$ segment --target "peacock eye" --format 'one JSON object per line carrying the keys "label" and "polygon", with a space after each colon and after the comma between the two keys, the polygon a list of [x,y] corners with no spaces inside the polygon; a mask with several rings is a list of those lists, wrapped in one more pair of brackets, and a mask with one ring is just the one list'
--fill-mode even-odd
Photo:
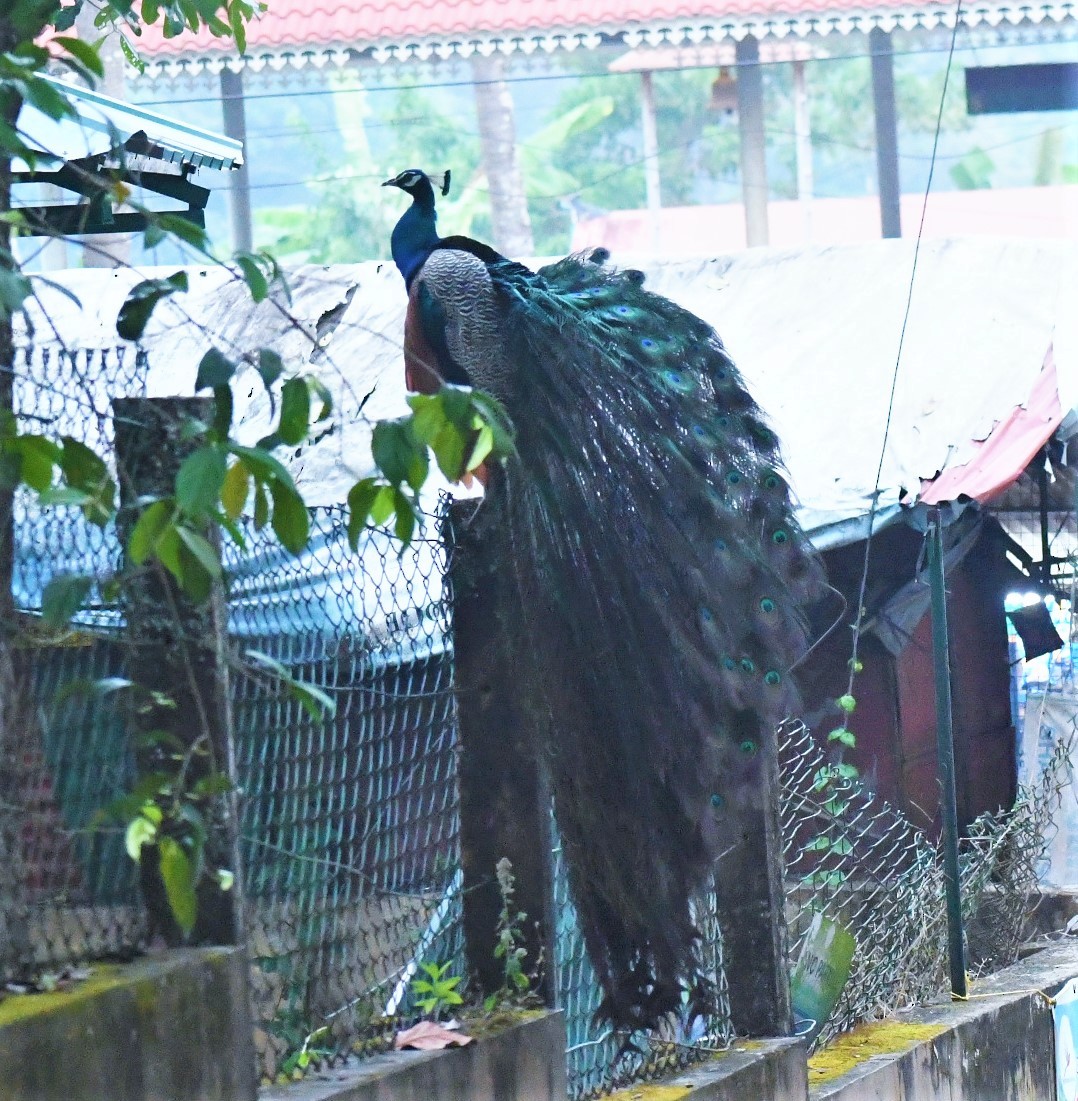
{"label": "peacock eye", "polygon": [[756,743],[750,739],[746,739],[741,742],[739,747],[742,753],[747,756],[755,756],[757,749]]}
{"label": "peacock eye", "polygon": [[788,540],[788,535],[784,530],[780,529],[775,531],[772,537],[773,544],[780,545],[785,544]]}
{"label": "peacock eye", "polygon": [[753,661],[746,657],[741,660],[740,664],[742,671],[747,674],[751,674],[755,672],[755,665]]}
{"label": "peacock eye", "polygon": [[730,485],[735,485],[739,483],[741,479],[741,474],[737,471],[731,471],[727,476],[727,480]]}
{"label": "peacock eye", "polygon": [[770,686],[776,686],[780,684],[782,679],[780,673],[774,670],[770,670],[765,674],[764,679],[765,683]]}
{"label": "peacock eye", "polygon": [[773,612],[776,606],[773,600],[765,597],[760,600],[759,604],[761,611],[768,614]]}
{"label": "peacock eye", "polygon": [[723,797],[717,793],[711,794],[710,800],[712,807],[718,809],[722,807],[724,802]]}

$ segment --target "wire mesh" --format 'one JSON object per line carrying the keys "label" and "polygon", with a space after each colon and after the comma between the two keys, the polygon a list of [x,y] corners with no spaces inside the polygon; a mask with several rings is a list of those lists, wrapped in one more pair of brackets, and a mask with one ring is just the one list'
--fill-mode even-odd
{"label": "wire mesh", "polygon": [[[342,508],[313,510],[309,550],[293,559],[268,532],[247,531],[244,551],[226,545],[233,705],[257,1051],[263,1077],[275,1077],[308,1061],[385,1048],[399,1024],[418,1017],[409,982],[423,961],[447,962],[463,977],[455,729],[445,556],[433,517],[407,551],[381,533],[370,533],[353,553]],[[96,586],[70,631],[44,629],[40,614],[43,590],[57,572],[90,573],[103,583],[121,564],[115,529],[93,527],[76,508],[43,508],[27,493],[16,500],[13,592],[19,613],[11,692],[16,720],[0,727],[18,734],[18,744],[5,747],[0,793],[0,829],[13,873],[0,894],[0,966],[3,980],[26,979],[77,961],[130,954],[145,946],[146,928],[134,864],[125,853],[121,832],[101,828],[94,815],[132,785],[133,762],[117,695],[69,686],[125,676],[121,613]],[[51,345],[22,348],[15,370],[16,409],[22,430],[70,436],[112,456],[112,398],[145,393],[146,363],[128,347],[70,354]],[[309,712],[250,652],[274,658],[295,678],[323,688],[337,704],[332,718]]]}
{"label": "wire mesh", "polygon": [[[837,778],[810,732],[801,724],[789,724],[780,732],[783,842],[792,958],[796,959],[817,913],[851,932],[856,943],[851,972],[835,1009],[817,1038],[820,1045],[854,1025],[906,1007],[931,1002],[947,992],[947,933],[943,860],[936,846],[896,809],[876,799],[854,780]],[[1015,805],[1007,811],[979,816],[959,842],[964,923],[971,969],[980,974],[1016,961],[1051,822],[1069,777],[1070,742],[1059,745],[1035,786],[1020,789]]]}
{"label": "wire mesh", "polygon": [[[242,793],[241,818],[257,1048],[264,1076],[295,1070],[303,1054],[369,1053],[387,1047],[396,1028],[418,1017],[409,984],[422,962],[452,963],[452,973],[465,976],[460,929],[459,817],[447,591],[443,588],[444,552],[436,536],[420,538],[404,551],[384,535],[372,533],[356,554],[349,549],[344,509],[319,509],[314,511],[310,550],[300,560],[284,555],[269,536],[250,534],[247,550],[231,562],[230,633],[240,659],[234,687],[237,770]],[[265,654],[284,664],[292,676],[326,691],[337,705],[332,718],[313,714],[242,655],[244,651]]]}
{"label": "wire mesh", "polygon": [[652,1080],[684,1068],[718,1050],[725,1050],[733,1038],[715,893],[709,890],[697,903],[696,914],[701,932],[700,959],[701,971],[714,985],[715,1003],[709,1015],[693,1014],[687,1004],[680,1013],[670,1015],[655,1032],[620,1034],[594,1019],[603,995],[588,956],[572,900],[560,842],[554,842],[554,889],[556,988],[556,1004],[565,1014],[567,1075],[570,1098],[594,1098],[631,1083]]}
{"label": "wire mesh", "polygon": [[[6,715],[0,734],[13,744],[0,746],[0,800],[4,820],[7,886],[0,895],[0,939],[0,977],[34,985],[49,982],[49,975],[84,958],[127,957],[143,946],[146,920],[136,892],[137,869],[124,852],[122,835],[99,827],[96,813],[129,787],[134,769],[115,697],[71,687],[124,674],[124,655],[113,634],[96,628],[117,617],[102,604],[99,587],[89,597],[89,611],[79,616],[72,629],[59,632],[45,628],[39,616],[44,587],[57,572],[86,572],[102,580],[115,570],[120,554],[113,530],[93,527],[77,509],[39,507],[28,493],[16,493],[13,512],[14,552],[12,587],[17,616],[4,695]],[[20,348],[14,378],[14,408],[20,430],[58,436],[69,434],[107,454],[112,443],[111,396],[144,393],[146,364],[133,348],[71,352],[52,346]]]}
{"label": "wire mesh", "polygon": [[[229,622],[243,854],[259,1067],[267,1079],[299,1068],[306,1059],[368,1053],[387,1047],[395,1028],[418,1016],[409,984],[423,962],[445,963],[466,979],[462,945],[457,754],[445,554],[433,522],[405,553],[385,535],[370,533],[356,554],[348,548],[343,510],[315,510],[309,551],[290,558],[264,533],[248,532],[245,552],[229,551]],[[19,642],[5,695],[18,701],[18,744],[0,747],[8,764],[0,779],[0,834],[10,856],[8,877],[0,893],[0,968],[6,978],[104,955],[127,955],[144,945],[146,933],[135,873],[118,834],[92,828],[95,812],[129,786],[133,770],[122,717],[111,695],[62,692],[68,682],[124,675],[119,612],[96,590],[72,630],[58,634],[40,627],[41,592],[54,573],[68,569],[107,578],[120,562],[115,532],[89,525],[76,510],[42,509],[19,497],[14,592],[20,612]],[[820,1041],[856,1023],[939,995],[945,988],[946,931],[941,863],[933,843],[902,816],[852,783],[825,777],[827,759],[803,726],[791,723],[781,733],[783,839],[792,948],[795,959],[817,912],[845,925],[857,942],[852,974]],[[616,1037],[593,1024],[601,993],[587,958],[555,842],[556,989],[567,1019],[570,1095],[582,1099],[674,1070],[729,1044],[732,1036],[714,892],[697,901],[704,965],[715,976],[718,1002],[708,1019],[675,1015],[651,1036]],[[1066,774],[1069,746],[1059,748],[1034,790],[1023,790],[1011,811],[976,820],[963,843],[963,890],[971,962],[982,970],[1014,960],[1053,810]],[[15,391],[20,422],[29,430],[72,435],[106,452],[111,448],[110,399],[144,392],[145,363],[127,349],[74,354],[28,349],[21,354]],[[265,654],[334,698],[334,716],[313,715],[247,655]]]}

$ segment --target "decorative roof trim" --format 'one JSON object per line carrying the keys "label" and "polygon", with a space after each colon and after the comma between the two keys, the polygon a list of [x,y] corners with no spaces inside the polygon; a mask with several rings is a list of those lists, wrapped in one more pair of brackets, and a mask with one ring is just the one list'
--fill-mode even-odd
{"label": "decorative roof trim", "polygon": [[[468,35],[448,34],[364,45],[339,43],[316,47],[281,47],[239,57],[220,51],[146,58],[145,75],[151,79],[216,74],[227,68],[235,72],[278,72],[288,69],[339,69],[365,57],[382,64],[483,56],[549,54],[594,49],[608,41],[619,40],[627,47],[665,47],[742,39],[747,36],[804,37],[811,35],[847,34],[880,28],[886,31],[951,29],[954,25],[956,8],[933,5],[861,12],[806,13],[787,17],[771,14],[658,22],[642,26],[607,25],[585,29],[558,29],[535,32],[478,32]],[[961,25],[972,29],[1005,30],[1047,24],[1061,24],[1078,20],[1078,0],[1054,0],[1032,4],[980,5],[962,10]]]}

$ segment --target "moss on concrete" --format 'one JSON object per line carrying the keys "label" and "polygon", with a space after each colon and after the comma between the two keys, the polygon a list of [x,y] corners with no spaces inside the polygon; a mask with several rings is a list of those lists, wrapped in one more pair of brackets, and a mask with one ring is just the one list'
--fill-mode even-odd
{"label": "moss on concrete", "polygon": [[104,991],[124,985],[121,965],[96,964],[90,976],[60,990],[36,993],[12,994],[0,999],[0,1029],[8,1024],[41,1014],[51,1012],[96,996]]}
{"label": "moss on concrete", "polygon": [[809,1086],[819,1085],[839,1077],[874,1056],[904,1053],[918,1044],[935,1038],[947,1030],[947,1024],[913,1024],[891,1019],[862,1025],[840,1035],[808,1060]]}
{"label": "moss on concrete", "polygon": [[693,1088],[692,1084],[684,1084],[678,1085],[642,1083],[627,1089],[616,1092],[608,1096],[608,1101],[682,1101]]}

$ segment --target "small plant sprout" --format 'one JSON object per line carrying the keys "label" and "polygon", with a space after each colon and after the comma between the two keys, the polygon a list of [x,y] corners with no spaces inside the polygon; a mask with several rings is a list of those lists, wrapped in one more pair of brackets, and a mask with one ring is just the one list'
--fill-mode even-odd
{"label": "small plant sprout", "polygon": [[494,950],[494,957],[503,961],[504,980],[502,989],[491,994],[484,1000],[484,1009],[489,1013],[504,999],[526,996],[532,986],[532,978],[524,971],[524,961],[528,954],[524,944],[523,924],[527,918],[527,914],[514,908],[515,878],[510,860],[504,856],[495,866],[496,879],[502,903],[496,926],[497,938]]}
{"label": "small plant sprout", "polygon": [[423,962],[419,968],[427,977],[412,979],[411,986],[413,994],[420,996],[416,998],[416,1005],[426,1014],[437,1020],[444,1010],[463,1003],[463,998],[456,988],[462,979],[459,975],[447,975],[452,963],[448,961],[440,964],[433,962]]}

